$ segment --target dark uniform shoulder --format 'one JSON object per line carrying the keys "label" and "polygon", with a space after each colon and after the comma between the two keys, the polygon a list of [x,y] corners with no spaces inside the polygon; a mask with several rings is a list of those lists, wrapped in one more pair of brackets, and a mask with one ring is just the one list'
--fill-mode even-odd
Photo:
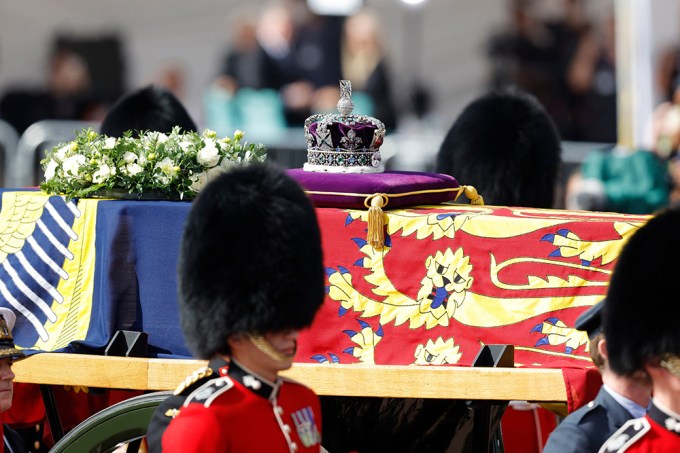
{"label": "dark uniform shoulder", "polygon": [[633,419],[628,421],[605,442],[600,450],[601,453],[623,452],[627,449],[652,428],[647,418],[642,418]]}
{"label": "dark uniform shoulder", "polygon": [[172,395],[161,402],[152,415],[147,432],[148,453],[160,453],[162,450],[161,443],[162,437],[169,424],[178,414],[188,395],[196,389],[207,382],[214,377],[215,373],[210,367],[202,367],[195,371],[181,382]]}
{"label": "dark uniform shoulder", "polygon": [[574,417],[574,421],[577,423],[584,421],[590,418],[599,416],[604,415],[606,418],[607,408],[605,407],[596,400],[593,400],[573,413]]}
{"label": "dark uniform shoulder", "polygon": [[595,400],[568,415],[553,431],[550,435],[544,449],[544,453],[557,453],[591,451],[598,448],[607,437],[606,433],[599,433],[603,430],[607,430],[607,410]]}
{"label": "dark uniform shoulder", "polygon": [[208,381],[194,390],[193,392],[188,395],[184,403],[185,407],[192,403],[196,403],[204,405],[205,407],[209,407],[215,399],[229,390],[234,387],[234,382],[227,376],[214,378]]}

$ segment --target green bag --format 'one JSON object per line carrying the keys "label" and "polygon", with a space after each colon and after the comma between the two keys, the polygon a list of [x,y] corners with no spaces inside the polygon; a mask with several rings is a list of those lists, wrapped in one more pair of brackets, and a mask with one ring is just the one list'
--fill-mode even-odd
{"label": "green bag", "polygon": [[603,183],[607,199],[608,210],[615,212],[634,214],[649,214],[668,204],[669,188],[669,181],[665,162],[661,160],[652,152],[646,150],[624,151],[615,148],[608,150],[600,150],[592,152],[588,155],[582,166],[581,172],[584,179],[589,178],[597,179]]}

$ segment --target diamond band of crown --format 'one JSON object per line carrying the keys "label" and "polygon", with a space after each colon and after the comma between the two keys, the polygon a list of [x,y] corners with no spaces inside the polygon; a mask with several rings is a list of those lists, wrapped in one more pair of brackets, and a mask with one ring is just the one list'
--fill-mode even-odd
{"label": "diamond band of crown", "polygon": [[305,171],[322,171],[342,172],[347,168],[347,172],[380,172],[381,157],[379,149],[382,144],[386,130],[382,122],[370,116],[351,114],[354,105],[351,99],[351,83],[343,79],[340,83],[340,98],[337,104],[339,113],[327,113],[313,115],[306,119],[304,126],[304,131],[308,149],[307,162],[304,166]]}
{"label": "diamond band of crown", "polygon": [[326,151],[308,151],[307,156],[307,163],[311,165],[342,166],[355,167],[353,166],[378,167],[380,164],[380,158],[379,151],[375,152],[370,151],[366,152],[356,151],[347,152],[339,151],[330,152]]}

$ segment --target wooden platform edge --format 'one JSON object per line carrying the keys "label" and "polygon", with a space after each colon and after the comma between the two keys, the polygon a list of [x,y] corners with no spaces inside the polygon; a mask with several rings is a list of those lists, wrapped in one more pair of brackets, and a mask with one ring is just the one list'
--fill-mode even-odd
{"label": "wooden platform edge", "polygon": [[[282,374],[286,377],[305,384],[321,395],[408,398],[426,398],[480,400],[523,400],[541,402],[567,402],[566,389],[561,370],[541,368],[480,368],[458,367],[321,364],[295,363],[293,367]],[[205,365],[206,361],[186,359],[149,359],[53,353],[44,353],[34,355],[14,364],[15,382],[139,390],[173,390],[181,380],[197,368]]]}

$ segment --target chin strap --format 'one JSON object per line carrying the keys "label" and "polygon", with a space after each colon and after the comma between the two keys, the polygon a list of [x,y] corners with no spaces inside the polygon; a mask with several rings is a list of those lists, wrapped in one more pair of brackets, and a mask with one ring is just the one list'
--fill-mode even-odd
{"label": "chin strap", "polygon": [[253,344],[259,350],[268,357],[278,362],[283,362],[289,360],[290,357],[282,353],[274,348],[263,336],[256,334],[251,334],[247,334],[249,339]]}

